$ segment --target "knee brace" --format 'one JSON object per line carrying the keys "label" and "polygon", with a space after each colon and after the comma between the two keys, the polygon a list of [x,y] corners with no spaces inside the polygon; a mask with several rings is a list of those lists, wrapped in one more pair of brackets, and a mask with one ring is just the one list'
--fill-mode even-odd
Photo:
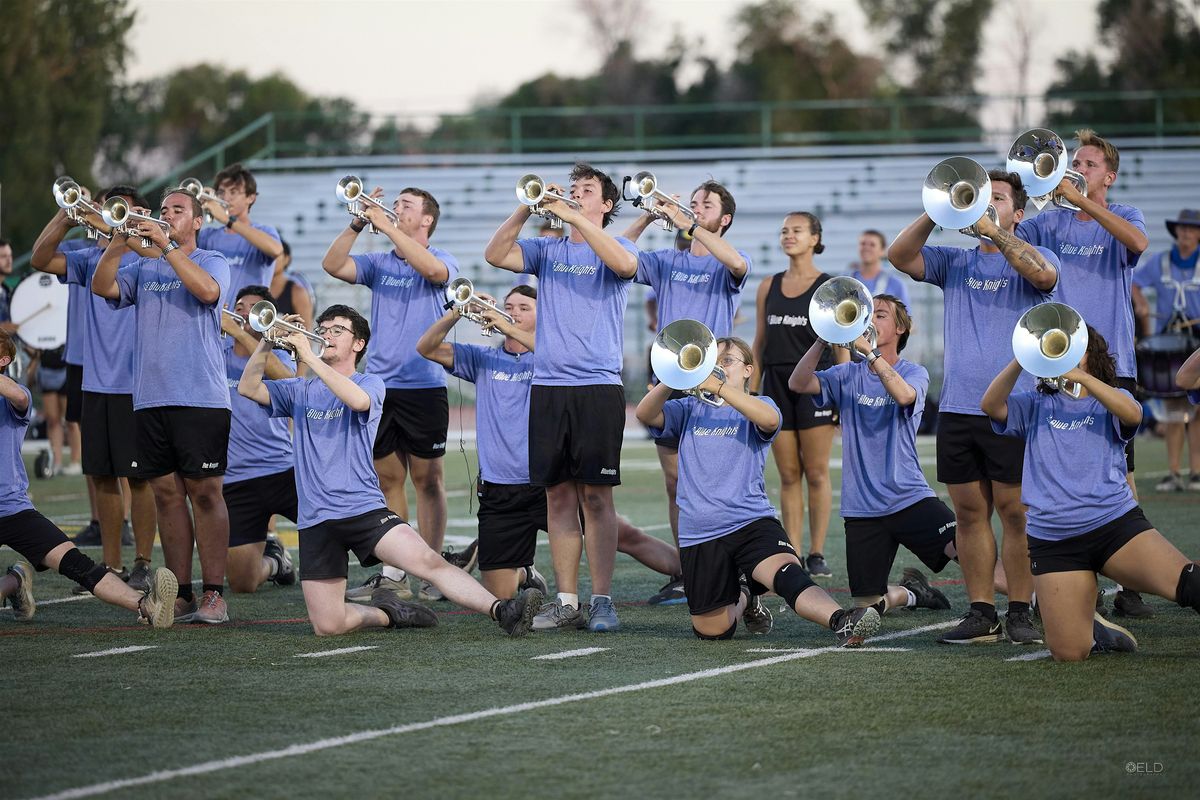
{"label": "knee brace", "polygon": [[808,588],[816,585],[808,574],[799,563],[790,563],[779,569],[773,579],[773,587],[775,592],[787,602],[789,608],[794,609],[796,601],[800,594]]}
{"label": "knee brace", "polygon": [[108,572],[106,567],[95,562],[76,548],[72,548],[65,553],[60,562],[58,570],[60,574],[82,586],[89,591],[93,591],[98,583]]}
{"label": "knee brace", "polygon": [[1190,608],[1200,613],[1200,570],[1194,562],[1182,569],[1176,591],[1177,602],[1181,607]]}
{"label": "knee brace", "polygon": [[735,620],[731,625],[728,630],[721,634],[717,635],[707,635],[700,632],[693,626],[693,632],[698,639],[709,641],[729,640],[733,638],[737,625]]}

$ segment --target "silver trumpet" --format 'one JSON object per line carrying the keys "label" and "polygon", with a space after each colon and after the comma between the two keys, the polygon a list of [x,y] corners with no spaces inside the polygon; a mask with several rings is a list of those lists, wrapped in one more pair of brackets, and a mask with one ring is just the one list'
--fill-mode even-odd
{"label": "silver trumpet", "polygon": [[[141,221],[149,222],[157,225],[164,229],[169,236],[171,229],[170,225],[165,221],[133,211],[126,200],[120,197],[111,197],[101,206],[101,215],[104,221],[112,230],[113,234],[120,233],[131,235],[137,233],[130,223]],[[142,248],[149,248],[153,246],[153,242],[145,237],[141,237]]]}
{"label": "silver trumpet", "polygon": [[[240,315],[222,307],[221,311],[223,315],[229,317],[237,326],[244,326],[246,319]],[[228,336],[227,335],[223,328],[221,332],[222,337]]]}
{"label": "silver trumpet", "polygon": [[[215,202],[227,211],[230,204],[217,196],[214,189],[210,187],[205,187],[199,179],[190,176],[181,181],[179,188],[186,193],[190,194],[202,203],[209,202]],[[212,222],[212,216],[206,209],[205,216],[205,222]]]}
{"label": "silver trumpet", "polygon": [[1056,196],[1055,192],[1064,177],[1071,181],[1082,195],[1087,196],[1086,179],[1078,172],[1069,168],[1069,158],[1065,144],[1061,138],[1052,131],[1042,128],[1035,128],[1022,133],[1014,142],[1008,154],[1006,169],[1019,175],[1025,188],[1036,208],[1041,209],[1048,203],[1077,212],[1081,209],[1060,196]]}
{"label": "silver trumpet", "polygon": [[515,192],[518,199],[523,205],[530,206],[533,214],[540,216],[548,220],[552,229],[562,229],[563,224],[560,218],[542,207],[543,203],[549,200],[556,200],[564,202],[573,209],[577,209],[581,207],[579,203],[549,190],[545,181],[539,176],[531,172],[522,176],[518,181],[515,188]]}
{"label": "silver trumpet", "polygon": [[1068,305],[1051,302],[1036,305],[1025,312],[1016,323],[1012,336],[1012,346],[1015,358],[1022,368],[1056,390],[1066,391],[1075,397],[1079,397],[1079,387],[1061,377],[1079,364],[1088,346],[1087,326],[1080,314]]}
{"label": "silver trumpet", "polygon": [[675,225],[666,215],[663,205],[669,205],[678,208],[692,223],[696,223],[696,215],[689,207],[659,189],[656,177],[652,172],[642,171],[635,174],[633,180],[635,191],[638,197],[638,205],[648,213],[654,216],[664,230],[669,232],[675,230]]}
{"label": "silver trumpet", "polygon": [[977,236],[972,230],[977,222],[986,214],[996,221],[996,210],[990,206],[991,182],[984,167],[974,160],[964,157],[950,157],[936,164],[926,177],[922,190],[922,203],[926,214],[939,226]]}
{"label": "silver trumpet", "polygon": [[262,334],[263,338],[279,348],[295,354],[294,346],[285,338],[292,333],[301,333],[309,341],[312,351],[318,358],[322,356],[326,347],[324,338],[307,330],[302,326],[284,320],[278,313],[272,302],[263,300],[255,304],[249,312],[249,322],[252,329]]}
{"label": "silver trumpet", "polygon": [[76,223],[84,227],[88,239],[96,239],[101,235],[100,231],[87,221],[86,214],[91,213],[99,216],[102,210],[91,199],[90,192],[68,176],[61,176],[55,180],[52,186],[52,193],[58,206],[65,210],[67,217]]}
{"label": "silver trumpet", "polygon": [[460,316],[478,324],[482,327],[482,335],[491,336],[493,332],[491,324],[478,309],[490,311],[499,315],[511,324],[515,324],[515,319],[493,303],[482,298],[474,292],[473,283],[465,277],[459,277],[450,283],[445,290],[447,301],[446,307],[456,309]]}
{"label": "silver trumpet", "polygon": [[872,329],[873,303],[872,296],[863,283],[849,276],[839,276],[822,283],[813,294],[808,313],[809,325],[820,338],[831,344],[852,348],[854,342]]}
{"label": "silver trumpet", "polygon": [[660,331],[653,342],[651,352],[651,364],[654,373],[663,384],[691,395],[708,405],[719,406],[724,405],[724,400],[701,391],[697,387],[711,375],[715,374],[723,380],[725,376],[724,370],[716,363],[718,350],[715,338],[710,329],[700,321],[689,319],[681,319],[669,324]]}
{"label": "silver trumpet", "polygon": [[[393,225],[398,224],[398,217],[392,210],[366,193],[361,179],[354,175],[348,175],[340,179],[335,189],[335,193],[339,201],[345,203],[350,214],[363,220],[370,222],[364,210],[367,205],[375,206],[383,211]],[[380,232],[372,223],[369,231],[376,234]]]}

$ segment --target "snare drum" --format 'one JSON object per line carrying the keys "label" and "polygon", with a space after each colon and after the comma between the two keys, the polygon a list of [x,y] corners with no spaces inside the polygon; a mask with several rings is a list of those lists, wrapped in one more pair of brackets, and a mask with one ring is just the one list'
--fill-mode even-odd
{"label": "snare drum", "polygon": [[1149,397],[1164,398],[1182,397],[1187,393],[1175,384],[1176,373],[1185,361],[1197,347],[1198,341],[1187,333],[1169,332],[1146,337],[1136,347],[1138,382]]}

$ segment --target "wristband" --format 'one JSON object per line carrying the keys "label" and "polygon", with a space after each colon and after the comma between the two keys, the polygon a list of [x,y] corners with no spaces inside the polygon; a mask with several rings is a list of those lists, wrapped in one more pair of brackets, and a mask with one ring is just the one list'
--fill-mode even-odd
{"label": "wristband", "polygon": [[232,227],[238,220],[238,216],[230,214],[225,225],[225,229],[232,229]]}
{"label": "wristband", "polygon": [[875,361],[879,359],[882,355],[878,348],[874,348],[867,357],[867,361],[868,365],[873,365]]}
{"label": "wristband", "polygon": [[698,226],[698,222],[694,222],[687,231],[686,234],[687,238],[690,239],[694,237],[694,234]]}
{"label": "wristband", "polygon": [[162,249],[162,253],[164,257],[171,252],[175,250],[180,248],[181,245],[176,241],[172,240]]}
{"label": "wristband", "polygon": [[361,233],[367,228],[367,223],[360,219],[356,219],[350,223],[349,227],[357,233]]}

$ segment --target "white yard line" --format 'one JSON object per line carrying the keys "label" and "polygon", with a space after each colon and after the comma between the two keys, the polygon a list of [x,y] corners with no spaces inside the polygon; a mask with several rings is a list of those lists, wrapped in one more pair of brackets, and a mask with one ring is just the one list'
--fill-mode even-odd
{"label": "white yard line", "polygon": [[[854,648],[838,648],[831,650],[827,648],[820,648],[820,652],[858,653],[861,652],[870,652],[874,653],[879,652],[910,652],[912,648],[880,647],[856,647]],[[752,648],[746,650],[747,653],[795,653],[808,652],[810,648]],[[874,641],[873,637],[870,641]]]}
{"label": "white yard line", "polygon": [[307,653],[295,654],[294,657],[299,658],[317,658],[340,655],[357,652],[378,649],[379,646],[358,646],[330,650],[311,652]]}
{"label": "white yard line", "polygon": [[[45,600],[39,600],[35,602],[38,608],[43,606],[64,603],[68,603],[91,599],[95,597],[89,593],[81,595],[73,595],[68,597]],[[11,606],[0,610],[1,611],[12,611]]]}
{"label": "white yard line", "polygon": [[130,646],[79,654],[75,654],[73,658],[90,658],[124,654],[143,651],[153,649],[157,649],[157,646],[136,645],[138,646]]}
{"label": "white yard line", "polygon": [[1049,650],[1040,650],[1031,652],[1005,659],[1008,662],[1034,661],[1050,657],[1051,653]]}
{"label": "white yard line", "polygon": [[578,649],[536,656],[531,658],[531,660],[559,660],[573,657],[589,655],[606,651],[610,648],[596,647],[587,647]]}

